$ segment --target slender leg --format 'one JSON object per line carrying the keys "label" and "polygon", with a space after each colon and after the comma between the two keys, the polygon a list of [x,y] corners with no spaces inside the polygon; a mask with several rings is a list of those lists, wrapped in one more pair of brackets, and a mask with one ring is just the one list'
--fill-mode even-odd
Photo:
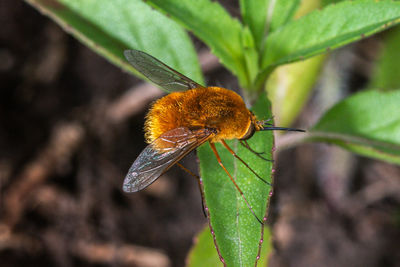
{"label": "slender leg", "polygon": [[265,152],[258,152],[252,149],[248,143],[247,140],[239,140],[240,143],[247,148],[253,152],[257,154],[265,154]]}
{"label": "slender leg", "polygon": [[265,152],[258,152],[252,149],[249,144],[248,144],[246,140],[242,141],[244,140],[239,140],[240,144],[246,148],[260,158],[264,160],[269,162],[273,162],[273,160],[268,159],[260,155],[265,154]]}
{"label": "slender leg", "polygon": [[202,205],[203,212],[205,217],[207,218],[207,214],[206,210],[204,194],[202,182],[201,178],[197,175],[192,172],[186,168],[181,164],[180,163],[176,163],[179,167],[197,179],[201,195]]}
{"label": "slender leg", "polygon": [[222,168],[227,174],[242,197],[251,212],[261,225],[263,223],[257,216],[249,203],[245,197],[242,191],[237,184],[233,178],[223,164],[219,155],[214,144],[210,142],[209,141],[210,146],[214,153],[216,157],[219,164]]}
{"label": "slender leg", "polygon": [[240,161],[254,174],[262,181],[268,185],[272,186],[271,185],[270,183],[266,181],[256,173],[253,169],[249,167],[247,163],[240,158],[227,144],[223,139],[221,142],[230,153],[236,158]]}

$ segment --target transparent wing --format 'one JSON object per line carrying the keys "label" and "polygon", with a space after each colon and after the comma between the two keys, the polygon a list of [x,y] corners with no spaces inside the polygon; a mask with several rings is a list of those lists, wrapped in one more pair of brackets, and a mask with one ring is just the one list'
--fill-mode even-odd
{"label": "transparent wing", "polygon": [[192,131],[185,127],[180,127],[165,133],[158,138],[144,149],[132,165],[127,174],[124,181],[123,188],[124,192],[135,192],[143,189],[151,184],[177,162],[190,152],[203,143],[208,140],[212,132],[207,129],[196,130]]}
{"label": "transparent wing", "polygon": [[202,87],[204,87],[180,73],[176,71],[152,56],[144,52],[136,50],[125,50],[124,54],[129,63],[137,70],[150,80],[156,84],[169,91],[180,91]]}

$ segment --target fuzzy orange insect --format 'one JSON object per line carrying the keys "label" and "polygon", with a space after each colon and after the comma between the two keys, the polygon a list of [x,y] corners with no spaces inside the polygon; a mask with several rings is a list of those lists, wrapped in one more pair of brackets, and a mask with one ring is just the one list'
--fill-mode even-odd
{"label": "fuzzy orange insect", "polygon": [[175,164],[180,160],[191,151],[208,141],[219,163],[230,178],[246,202],[253,214],[255,215],[251,207],[233,178],[223,165],[214,144],[216,142],[220,142],[237,158],[262,180],[226,143],[225,140],[238,139],[247,148],[254,152],[245,141],[251,137],[256,131],[271,130],[304,131],[299,129],[276,127],[272,126],[265,121],[258,120],[250,110],[248,110],[242,98],[236,93],[228,89],[217,87],[204,87],[169,67],[155,58],[143,52],[136,50],[126,50],[124,54],[128,61],[141,73],[156,84],[169,91],[181,91],[171,93],[155,102],[147,115],[145,125],[145,137],[149,144],[138,157],[132,165],[124,181],[123,190],[127,192],[135,192],[143,189],[153,182]]}

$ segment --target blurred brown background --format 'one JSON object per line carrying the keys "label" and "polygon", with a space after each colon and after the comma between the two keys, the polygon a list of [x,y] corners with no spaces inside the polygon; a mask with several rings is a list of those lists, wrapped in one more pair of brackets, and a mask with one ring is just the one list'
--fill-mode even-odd
{"label": "blurred brown background", "polygon": [[[194,236],[207,224],[202,212],[197,182],[177,168],[173,168],[156,183],[143,192],[127,195],[121,189],[123,179],[130,165],[145,145],[142,131],[144,116],[150,102],[162,95],[161,91],[120,70],[65,33],[53,22],[22,1],[4,0],[0,6],[0,266],[183,266]],[[400,266],[400,170],[397,166],[356,156],[336,147],[316,144],[303,145],[295,149],[279,150],[287,141],[280,137],[277,141],[275,188],[268,222],[273,229],[275,250],[270,258],[271,266]],[[367,82],[380,46],[380,36],[363,41],[335,52],[327,62],[314,94],[295,125],[304,128],[310,126],[327,107],[346,95],[363,88]],[[231,75],[196,41],[208,83],[237,88]],[[197,169],[196,155],[190,155],[182,161],[192,171]],[[237,15],[237,7],[226,1],[227,10]]]}

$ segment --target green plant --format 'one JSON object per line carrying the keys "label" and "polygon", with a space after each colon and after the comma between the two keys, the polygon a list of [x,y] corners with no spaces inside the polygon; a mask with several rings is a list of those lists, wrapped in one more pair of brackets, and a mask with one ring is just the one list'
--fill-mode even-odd
{"label": "green plant", "polygon": [[[400,21],[400,2],[375,0],[344,1],[334,4],[329,1],[308,1],[306,5],[300,5],[300,1],[240,0],[242,21],[231,17],[219,3],[208,0],[149,0],[145,2],[137,0],[94,1],[74,0],[25,0],[54,19],[66,30],[97,52],[125,70],[139,75],[123,58],[123,50],[131,48],[145,51],[196,81],[203,84],[203,79],[195,50],[184,28],[208,45],[224,66],[235,74],[249,102],[255,102],[252,109],[259,118],[271,118],[270,102],[263,92],[265,88],[273,105],[274,114],[282,126],[290,124],[301,110],[320,71],[325,56],[314,57],[393,26]],[[370,90],[350,97],[331,108],[301,141],[334,143],[361,155],[400,164],[400,113],[397,108],[400,101],[400,91],[383,92]],[[228,266],[251,266],[256,262],[263,227],[255,219],[232,184],[218,165],[211,151],[206,145],[198,150],[206,202],[210,212],[210,221],[220,253]],[[217,146],[224,164],[230,169],[258,216],[262,218],[265,214],[271,189],[260,181],[221,147]],[[384,75],[389,73],[395,61],[389,56],[382,55],[381,66],[376,72],[376,83],[372,82],[370,86],[393,89],[398,87],[398,78]],[[272,182],[272,163],[261,160],[232,141],[228,144],[250,163],[253,169],[268,180]],[[273,137],[271,132],[256,133],[249,143],[256,151],[266,151],[266,157],[272,158]],[[279,71],[296,80],[288,85],[286,92],[278,92]],[[207,248],[212,244],[209,239],[201,239],[197,246]],[[388,54],[393,47],[388,45]],[[398,40],[398,34],[391,39]],[[316,7],[321,9],[308,12]],[[200,266],[193,262],[190,266]],[[203,253],[201,249],[194,253]]]}

